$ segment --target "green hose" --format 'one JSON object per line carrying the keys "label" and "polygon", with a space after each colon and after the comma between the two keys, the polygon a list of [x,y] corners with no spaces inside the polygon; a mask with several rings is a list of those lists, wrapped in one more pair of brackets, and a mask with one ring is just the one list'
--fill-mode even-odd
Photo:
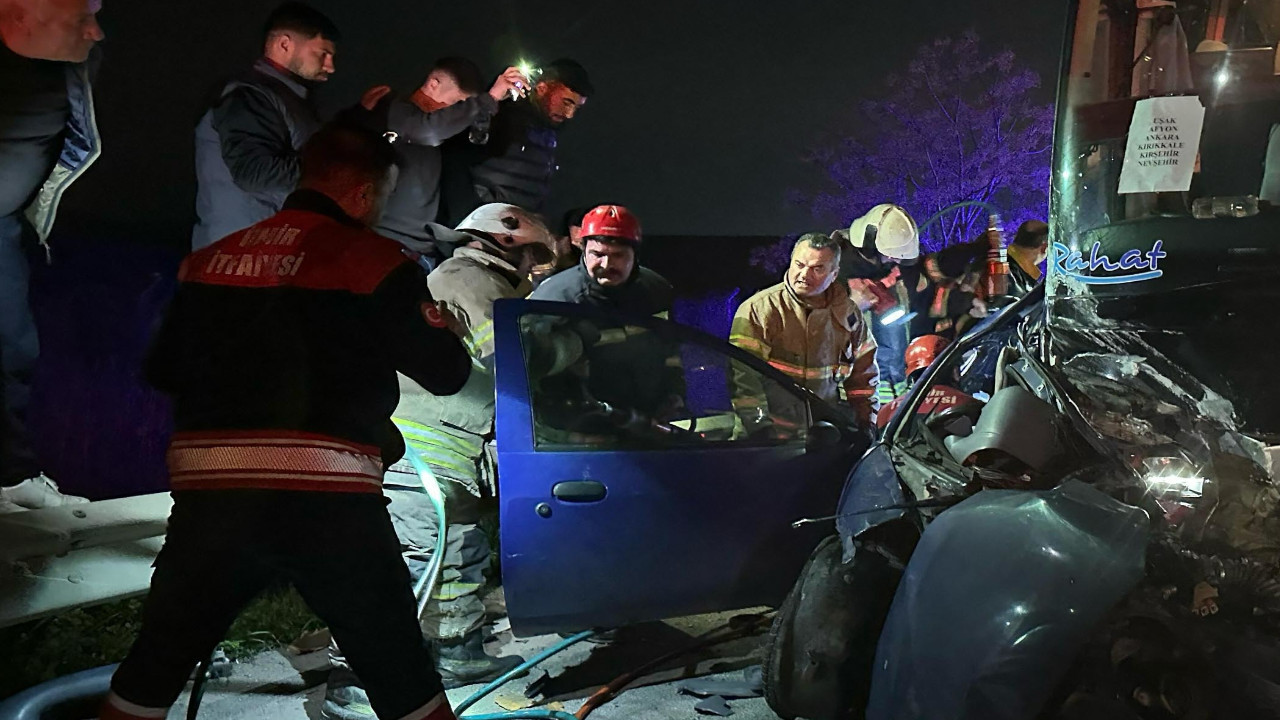
{"label": "green hose", "polygon": [[441,572],[446,547],[447,519],[444,501],[438,481],[429,467],[412,446],[406,440],[405,445],[405,455],[418,474],[424,490],[432,504],[438,518],[436,545],[428,566],[414,587],[414,594],[418,604],[418,618],[422,618],[431,599]]}
{"label": "green hose", "polygon": [[555,720],[577,720],[576,716],[570,713],[559,710],[535,709],[528,709],[499,713],[467,716],[461,720],[512,720],[524,718],[549,718]]}

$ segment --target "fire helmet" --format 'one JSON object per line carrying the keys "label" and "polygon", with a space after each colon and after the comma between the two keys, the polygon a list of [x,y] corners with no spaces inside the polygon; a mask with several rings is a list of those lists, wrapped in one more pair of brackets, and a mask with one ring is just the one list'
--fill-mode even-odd
{"label": "fire helmet", "polygon": [[896,261],[915,260],[919,255],[919,238],[916,223],[904,209],[894,204],[881,204],[872,208],[868,213],[854,221],[849,230],[849,239],[854,248],[874,250]]}
{"label": "fire helmet", "polygon": [[932,364],[950,342],[946,338],[935,334],[928,334],[916,338],[909,343],[905,352],[905,370],[908,377]]}
{"label": "fire helmet", "polygon": [[[553,239],[550,232],[540,217],[535,214],[517,206],[503,203],[489,203],[475,209],[457,225],[457,230],[471,235],[493,249],[503,253],[532,245],[538,246],[550,253],[553,246]],[[545,262],[539,258],[535,262]]]}
{"label": "fire helmet", "polygon": [[641,227],[638,218],[625,207],[618,205],[602,205],[593,209],[584,216],[581,226],[581,236],[584,240],[594,238],[603,238],[638,246],[641,241]]}

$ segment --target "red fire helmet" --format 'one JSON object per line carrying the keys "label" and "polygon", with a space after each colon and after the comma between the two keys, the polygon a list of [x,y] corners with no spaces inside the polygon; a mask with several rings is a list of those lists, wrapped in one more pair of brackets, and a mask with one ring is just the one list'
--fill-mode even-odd
{"label": "red fire helmet", "polygon": [[929,366],[949,343],[947,339],[938,335],[930,334],[918,337],[911,341],[905,352],[905,368],[908,376]]}
{"label": "red fire helmet", "polygon": [[641,229],[639,219],[625,207],[617,205],[602,205],[593,209],[584,216],[581,226],[581,238],[588,239],[594,237],[610,238],[637,245],[641,242]]}

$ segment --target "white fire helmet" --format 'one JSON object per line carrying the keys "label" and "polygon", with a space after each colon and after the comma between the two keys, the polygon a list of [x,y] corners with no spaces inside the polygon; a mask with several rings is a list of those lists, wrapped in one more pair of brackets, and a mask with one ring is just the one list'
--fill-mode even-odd
{"label": "white fire helmet", "polygon": [[916,259],[919,255],[919,238],[916,223],[904,209],[894,204],[881,204],[872,208],[868,213],[854,221],[849,230],[849,239],[854,248],[869,248],[894,260],[903,261]]}
{"label": "white fire helmet", "polygon": [[507,251],[526,245],[537,244],[551,250],[554,244],[554,238],[541,218],[536,214],[514,205],[499,203],[490,203],[478,207],[459,223],[456,229],[461,232],[472,231],[482,233],[488,237],[478,236],[486,244],[496,244],[498,250]]}

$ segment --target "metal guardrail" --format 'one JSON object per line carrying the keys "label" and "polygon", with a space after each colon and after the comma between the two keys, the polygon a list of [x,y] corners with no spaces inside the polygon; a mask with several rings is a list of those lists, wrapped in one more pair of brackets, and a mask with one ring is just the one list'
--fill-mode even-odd
{"label": "metal guardrail", "polygon": [[168,492],[78,505],[0,515],[0,628],[45,617],[80,607],[109,602],[145,594],[150,584],[152,564],[162,545],[172,501]]}

